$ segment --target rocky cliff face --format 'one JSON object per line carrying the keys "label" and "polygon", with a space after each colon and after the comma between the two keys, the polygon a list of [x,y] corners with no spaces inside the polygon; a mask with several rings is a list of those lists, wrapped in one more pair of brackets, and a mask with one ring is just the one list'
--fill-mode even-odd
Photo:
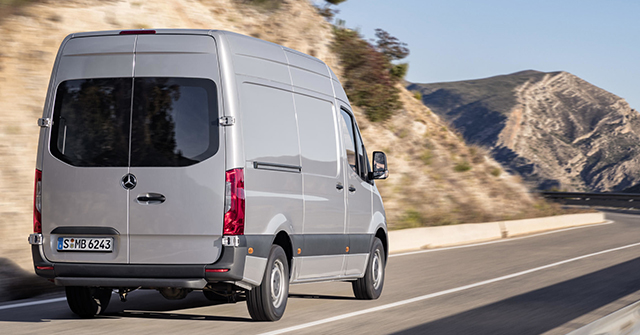
{"label": "rocky cliff face", "polygon": [[620,191],[640,181],[640,115],[628,105],[624,99],[597,87],[567,72],[546,73],[534,71],[525,71],[512,74],[477,80],[429,84],[410,84],[407,89],[420,91],[423,95],[423,103],[450,122],[461,132],[467,141],[488,147],[495,159],[523,176],[525,180],[542,189],[554,188],[579,191]]}

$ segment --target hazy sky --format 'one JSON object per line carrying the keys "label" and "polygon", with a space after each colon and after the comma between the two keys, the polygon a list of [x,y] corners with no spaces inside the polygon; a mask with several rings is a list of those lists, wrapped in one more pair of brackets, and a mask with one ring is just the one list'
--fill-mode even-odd
{"label": "hazy sky", "polygon": [[574,74],[591,83],[626,99],[634,109],[640,110],[640,0],[583,0],[525,1],[517,0],[449,1],[415,0],[348,0],[337,7],[340,11],[336,18],[344,19],[348,28],[358,28],[366,38],[374,38],[374,28],[382,28],[408,44],[410,51],[407,81],[423,83],[474,79],[532,69],[546,72],[562,70]]}

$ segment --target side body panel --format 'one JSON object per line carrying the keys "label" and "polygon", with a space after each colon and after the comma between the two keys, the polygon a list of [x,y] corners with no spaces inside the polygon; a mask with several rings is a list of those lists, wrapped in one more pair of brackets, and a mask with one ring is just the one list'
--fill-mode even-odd
{"label": "side body panel", "polygon": [[340,162],[340,153],[336,114],[330,75],[325,64],[316,59],[292,50],[285,49],[294,89],[294,98],[299,129],[304,183],[305,215],[303,234],[304,242],[297,271],[294,275],[294,281],[302,281],[323,278],[338,278],[343,275],[346,250],[349,245],[348,237],[345,233],[345,209],[344,171]]}
{"label": "side body panel", "polygon": [[[246,205],[245,212],[245,235],[275,236],[280,231],[286,232],[292,240],[294,250],[302,245],[295,245],[295,235],[302,233],[303,217],[302,179],[296,116],[292,93],[291,81],[282,47],[242,35],[224,32],[223,37],[228,49],[223,51],[228,57],[230,66],[223,72],[223,76],[234,77],[225,81],[234,85],[225,89],[236,91],[235,108],[229,108],[235,120],[235,124],[228,128],[234,142],[228,147],[229,155],[227,170],[234,167],[244,168]],[[247,258],[252,267],[245,272],[245,281],[255,284],[261,282],[269,250],[260,250],[262,246],[254,248],[254,255]]]}
{"label": "side body panel", "polygon": [[[228,110],[235,118],[233,143],[228,144],[227,164],[237,164],[245,170],[246,213],[245,234],[274,235],[284,230],[290,237],[293,251],[292,282],[361,277],[364,273],[370,247],[375,231],[372,215],[372,204],[375,187],[356,175],[349,177],[342,146],[337,119],[341,103],[349,108],[347,97],[335,75],[324,63],[310,56],[270,43],[231,33],[220,33],[229,48],[221,51],[221,60],[228,56],[229,72],[235,75],[226,81],[233,84],[232,90],[237,90],[237,108]],[[250,282],[259,282],[257,276],[264,271],[253,268]],[[355,193],[347,191],[350,185],[356,188]],[[290,129],[297,129],[296,135]]]}

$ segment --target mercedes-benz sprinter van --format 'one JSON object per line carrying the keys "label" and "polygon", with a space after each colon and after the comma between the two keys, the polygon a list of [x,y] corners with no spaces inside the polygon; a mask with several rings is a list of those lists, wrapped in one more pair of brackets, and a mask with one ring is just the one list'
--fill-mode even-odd
{"label": "mercedes-benz sprinter van", "polygon": [[36,274],[65,287],[70,310],[84,318],[105,312],[114,289],[123,301],[133,289],[156,289],[168,299],[179,299],[198,289],[210,300],[227,301],[244,298],[254,320],[279,320],[287,304],[289,284],[333,280],[351,281],[356,298],[376,300],[382,291],[388,246],[385,212],[374,180],[388,177],[385,154],[374,151],[371,165],[346,95],[332,69],[318,59],[272,43],[226,31],[204,30],[138,30],[79,33],[64,38],[54,65],[42,117],[35,175],[34,232],[30,237]]}

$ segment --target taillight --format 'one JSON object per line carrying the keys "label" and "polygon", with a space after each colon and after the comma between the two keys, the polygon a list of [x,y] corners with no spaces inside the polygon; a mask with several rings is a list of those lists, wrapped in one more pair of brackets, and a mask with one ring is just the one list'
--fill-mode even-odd
{"label": "taillight", "polygon": [[233,169],[226,171],[225,186],[225,208],[223,235],[244,235],[245,204],[244,183],[243,169]]}
{"label": "taillight", "polygon": [[42,233],[41,215],[42,203],[42,172],[36,169],[35,175],[34,196],[33,219],[33,233]]}

